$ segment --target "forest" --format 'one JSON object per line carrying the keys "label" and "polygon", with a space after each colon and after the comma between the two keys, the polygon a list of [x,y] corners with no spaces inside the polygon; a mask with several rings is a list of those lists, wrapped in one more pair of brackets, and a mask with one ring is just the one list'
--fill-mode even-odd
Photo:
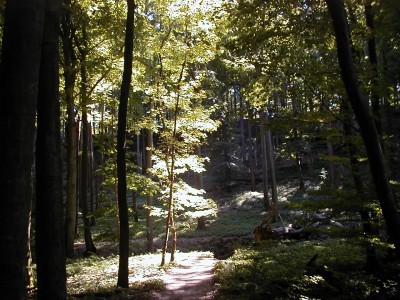
{"label": "forest", "polygon": [[398,299],[400,292],[400,77],[400,0],[96,0],[0,0],[0,299],[346,299]]}

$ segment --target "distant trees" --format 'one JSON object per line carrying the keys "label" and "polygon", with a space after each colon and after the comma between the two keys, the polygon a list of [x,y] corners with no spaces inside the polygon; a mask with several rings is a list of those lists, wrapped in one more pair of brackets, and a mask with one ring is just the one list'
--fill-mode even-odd
{"label": "distant trees", "polygon": [[400,254],[400,217],[398,209],[389,181],[381,145],[379,139],[378,131],[369,110],[367,101],[361,91],[353,64],[353,54],[351,50],[351,41],[345,14],[344,6],[342,1],[332,0],[326,0],[330,14],[332,18],[336,39],[339,64],[340,64],[342,77],[345,88],[360,128],[360,132],[366,148],[369,163],[376,191],[387,227],[388,232],[394,243],[398,254]]}
{"label": "distant trees", "polygon": [[[390,129],[393,125],[391,116],[380,121],[382,114],[393,113],[398,110],[398,89],[389,87],[388,83],[399,82],[398,77],[392,71],[399,65],[393,58],[393,52],[387,48],[387,43],[398,45],[398,39],[394,36],[399,23],[393,19],[394,15],[398,16],[398,3],[390,1],[358,3],[354,2],[345,6],[354,37],[351,44],[353,51],[347,57],[353,57],[361,84],[357,89],[352,88],[353,92],[357,90],[368,94],[371,104],[365,99],[356,102],[363,103],[364,119],[359,119],[361,110],[356,113],[358,124],[353,124],[353,115],[349,116],[344,104],[349,97],[354,106],[355,95],[350,96],[348,82],[344,85],[348,95],[339,80],[340,69],[336,67],[335,49],[331,35],[324,34],[320,31],[328,21],[329,15],[324,1],[287,1],[276,3],[271,3],[264,1],[237,1],[224,4],[227,9],[225,28],[229,28],[222,39],[226,51],[223,56],[237,73],[233,80],[242,84],[243,95],[254,108],[267,107],[274,113],[269,123],[276,136],[275,145],[277,159],[293,158],[297,167],[299,187],[305,187],[305,180],[313,174],[305,175],[304,168],[306,164],[312,172],[314,165],[324,166],[321,170],[321,176],[329,189],[342,193],[338,186],[349,186],[349,181],[344,178],[347,169],[352,169],[357,190],[364,189],[370,186],[369,176],[362,172],[367,166],[362,158],[368,151],[368,160],[370,164],[384,166],[385,159],[378,147],[379,137],[376,142],[373,128],[368,129],[369,137],[364,132],[370,110],[374,112],[373,122],[381,126],[386,148],[393,150],[394,143],[388,141],[395,137]],[[397,208],[387,180],[393,173],[383,169],[372,171],[371,165],[371,173],[377,186],[382,185],[369,200],[359,199],[358,206],[363,212],[367,202],[378,198],[387,223],[389,235],[392,230],[398,231]],[[366,145],[365,150],[355,136],[349,135],[353,130],[361,132]],[[349,152],[343,151],[340,145],[344,139],[349,146]],[[399,166],[393,159],[393,155],[388,153],[387,157],[391,162],[390,166]],[[325,1],[336,6],[338,1]],[[375,147],[374,156],[369,152]],[[369,145],[375,140],[375,146]],[[388,16],[391,21],[384,21]],[[341,63],[348,67],[349,63]],[[315,156],[318,150],[319,156]]]}

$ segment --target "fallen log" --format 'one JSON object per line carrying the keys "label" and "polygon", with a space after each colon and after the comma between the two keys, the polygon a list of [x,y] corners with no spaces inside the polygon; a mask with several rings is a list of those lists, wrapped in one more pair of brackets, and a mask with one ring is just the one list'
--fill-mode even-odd
{"label": "fallen log", "polygon": [[278,238],[293,239],[298,239],[302,238],[303,234],[303,227],[290,224],[291,225],[275,228],[271,228],[270,224],[264,220],[260,225],[255,228],[253,232],[254,236],[254,244],[259,245],[262,240],[274,239]]}

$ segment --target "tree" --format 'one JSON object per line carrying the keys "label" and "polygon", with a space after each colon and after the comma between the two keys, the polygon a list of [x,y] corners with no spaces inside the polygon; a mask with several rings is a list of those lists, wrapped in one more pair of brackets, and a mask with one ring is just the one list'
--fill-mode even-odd
{"label": "tree", "polygon": [[46,4],[42,52],[41,51],[39,87],[37,112],[36,169],[36,217],[35,238],[36,252],[38,299],[66,299],[66,280],[64,234],[64,215],[61,160],[60,153],[60,113],[59,90],[59,58],[58,54],[59,40],[59,31],[61,2],[57,0],[47,0]]}
{"label": "tree", "polygon": [[0,189],[2,193],[1,201],[2,211],[0,238],[0,287],[3,297],[10,299],[26,299],[26,256],[30,206],[32,195],[31,171],[34,155],[35,120],[38,92],[39,74],[45,6],[45,0],[33,0],[31,1],[8,1],[5,10],[4,28],[2,45],[0,73],[0,99],[1,103],[0,120],[2,146],[0,148]]}
{"label": "tree", "polygon": [[132,75],[133,55],[134,24],[134,20],[136,4],[134,0],[127,0],[127,14],[125,38],[124,65],[124,70],[122,79],[120,99],[118,114],[117,150],[118,193],[118,206],[120,226],[119,260],[118,279],[117,286],[127,288],[129,284],[128,280],[129,270],[128,266],[129,246],[129,234],[128,213],[127,200],[126,161],[125,152],[126,140],[127,108]]}
{"label": "tree", "polygon": [[81,126],[81,166],[80,181],[81,185],[80,196],[80,202],[82,209],[82,213],[84,228],[85,254],[96,253],[97,250],[93,242],[90,226],[90,221],[88,197],[89,178],[88,174],[89,162],[89,153],[88,144],[89,126],[88,121],[89,97],[87,71],[86,60],[88,53],[88,43],[86,33],[86,24],[83,24],[82,33],[82,40],[79,46],[80,58],[80,63],[81,86],[80,90],[81,94],[82,119]]}
{"label": "tree", "polygon": [[64,7],[61,24],[61,33],[63,54],[64,62],[63,66],[64,70],[64,90],[67,109],[67,126],[66,130],[67,140],[67,162],[66,215],[65,234],[66,232],[66,252],[67,256],[71,256],[74,252],[74,246],[75,230],[77,219],[77,154],[78,150],[77,137],[76,109],[74,101],[74,93],[77,71],[77,62],[73,42],[75,28],[72,22],[72,8],[70,0],[64,0]]}
{"label": "tree", "polygon": [[386,224],[388,232],[394,243],[398,255],[400,255],[400,218],[392,190],[388,179],[387,172],[377,130],[369,111],[366,100],[361,91],[353,65],[350,36],[346,19],[343,2],[336,0],[325,0],[328,6],[329,13],[330,13],[336,38],[338,59],[341,70],[342,79],[353,110],[360,127],[360,132],[366,148],[370,168],[375,186],[375,188]]}

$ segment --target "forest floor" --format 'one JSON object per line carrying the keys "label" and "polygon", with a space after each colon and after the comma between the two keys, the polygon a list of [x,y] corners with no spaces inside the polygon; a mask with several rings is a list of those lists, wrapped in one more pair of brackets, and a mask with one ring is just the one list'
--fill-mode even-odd
{"label": "forest floor", "polygon": [[214,286],[214,268],[217,260],[211,256],[200,252],[192,252],[190,253],[178,253],[175,259],[174,265],[168,270],[163,278],[165,285],[165,290],[151,293],[151,299],[172,300],[178,300],[182,299],[193,300],[206,300],[213,299],[213,295],[215,291]]}
{"label": "forest floor", "polygon": [[[313,298],[344,299],[376,299],[365,295],[378,295],[384,292],[386,296],[397,293],[399,284],[397,279],[376,277],[364,271],[365,253],[363,238],[356,235],[361,233],[359,220],[352,215],[338,215],[333,219],[319,220],[315,223],[327,222],[328,226],[306,241],[269,241],[258,247],[253,247],[253,231],[265,216],[265,210],[263,204],[263,194],[259,191],[250,191],[250,187],[240,181],[234,181],[217,188],[212,197],[218,203],[218,217],[208,222],[205,230],[196,230],[196,224],[182,224],[179,230],[175,262],[169,264],[169,254],[167,254],[165,267],[160,267],[164,219],[155,220],[155,232],[154,247],[158,252],[150,254],[146,253],[145,222],[140,216],[144,216],[144,210],[139,210],[139,222],[131,224],[131,236],[130,247],[132,254],[129,258],[129,290],[115,289],[118,269],[118,250],[113,213],[106,213],[99,217],[93,231],[97,254],[89,257],[83,257],[84,245],[82,240],[76,243],[76,258],[69,259],[67,265],[67,283],[69,299],[138,299],[142,300],[171,299],[267,299],[287,298],[288,292],[295,298],[305,294]],[[306,219],[310,217],[310,213],[285,205],[320,196],[312,195],[312,191],[318,189],[319,183],[306,181],[306,190],[299,193],[297,181],[288,179],[279,183],[280,219],[276,226],[286,225],[299,219]],[[315,253],[319,254],[315,268],[305,271],[307,263]],[[396,264],[389,271],[395,275],[400,266]],[[325,215],[326,209],[319,214],[313,213],[318,218]],[[319,274],[325,267],[329,268],[330,272]],[[241,293],[243,298],[234,296]],[[273,294],[256,294],[260,292]],[[353,296],[353,290],[358,290]]]}

